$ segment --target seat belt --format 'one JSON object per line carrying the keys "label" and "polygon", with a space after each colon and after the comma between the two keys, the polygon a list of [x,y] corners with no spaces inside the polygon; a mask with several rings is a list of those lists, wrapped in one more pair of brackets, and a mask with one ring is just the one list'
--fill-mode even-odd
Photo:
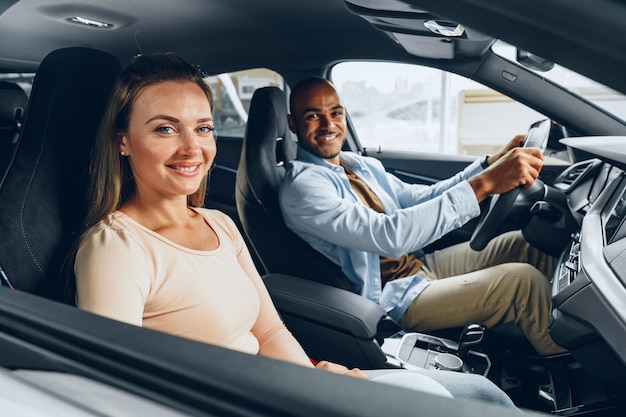
{"label": "seat belt", "polygon": [[13,290],[15,289],[11,281],[5,272],[1,265],[0,266],[0,279],[2,283],[2,285],[9,287],[12,291]]}

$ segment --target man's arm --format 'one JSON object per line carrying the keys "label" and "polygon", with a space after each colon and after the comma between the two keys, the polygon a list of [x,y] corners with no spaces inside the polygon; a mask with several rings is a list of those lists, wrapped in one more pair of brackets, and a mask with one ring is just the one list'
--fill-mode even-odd
{"label": "man's arm", "polygon": [[519,186],[525,189],[531,186],[539,175],[543,162],[543,154],[538,148],[524,148],[516,147],[511,149],[492,163],[485,170],[471,178],[468,181],[474,191],[478,202],[482,201],[492,194],[501,194]]}
{"label": "man's arm", "polygon": [[407,207],[416,205],[440,196],[449,189],[479,173],[483,170],[479,160],[467,166],[464,170],[447,179],[441,180],[431,185],[424,185],[412,184],[404,182],[392,174],[385,171],[381,164],[381,169],[386,177],[384,181],[387,181],[397,198],[400,207]]}
{"label": "man's arm", "polygon": [[280,199],[281,207],[286,224],[293,230],[314,246],[333,245],[395,257],[417,250],[436,240],[445,234],[461,226],[479,214],[480,210],[472,189],[464,180],[437,197],[417,205],[397,210],[390,214],[378,213],[362,204],[352,194],[342,195],[344,191],[327,175],[322,172],[323,168],[306,168],[295,175],[287,175],[282,185]]}

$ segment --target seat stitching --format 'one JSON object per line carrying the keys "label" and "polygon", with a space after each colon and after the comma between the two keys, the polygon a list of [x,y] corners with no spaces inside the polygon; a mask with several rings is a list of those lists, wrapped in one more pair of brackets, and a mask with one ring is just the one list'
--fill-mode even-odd
{"label": "seat stitching", "polygon": [[[53,100],[50,100],[45,125],[43,131],[43,138],[37,158],[22,202],[20,213],[20,224],[23,238],[32,259],[43,276],[47,276],[42,266],[35,256],[25,232],[24,221],[24,212],[27,199],[42,156],[45,142],[47,135],[46,135],[48,126],[50,119],[50,114],[53,103]],[[53,98],[56,90],[56,82],[59,70],[58,68],[54,78],[52,93]]]}

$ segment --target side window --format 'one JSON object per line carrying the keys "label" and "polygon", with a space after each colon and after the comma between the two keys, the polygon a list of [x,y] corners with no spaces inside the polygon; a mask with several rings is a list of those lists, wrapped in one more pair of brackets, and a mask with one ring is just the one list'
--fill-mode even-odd
{"label": "side window", "polygon": [[272,70],[261,68],[252,69],[206,77],[206,82],[211,86],[214,96],[214,113],[215,125],[218,137],[224,137],[243,138],[250,102],[253,94],[256,89],[267,86],[276,86],[284,89],[284,82],[281,76]]}
{"label": "side window", "polygon": [[259,88],[267,86],[274,86],[284,89],[284,83],[282,77],[274,71],[262,68],[257,68],[210,76],[204,80],[211,86],[214,98],[213,118],[216,129],[218,150],[215,160],[215,167],[211,173],[205,206],[220,209],[237,221],[238,217],[234,193],[236,181],[236,176],[250,104],[254,91]]}
{"label": "side window", "polygon": [[541,114],[493,90],[466,78],[437,69],[397,63],[348,62],[338,64],[333,68],[331,77],[343,100],[362,146],[376,149],[476,156],[494,152],[508,139],[519,133],[525,133],[531,123],[544,118]]}

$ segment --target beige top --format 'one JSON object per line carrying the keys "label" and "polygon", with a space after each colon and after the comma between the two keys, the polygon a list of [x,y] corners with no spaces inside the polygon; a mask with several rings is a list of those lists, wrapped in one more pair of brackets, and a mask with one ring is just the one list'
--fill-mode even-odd
{"label": "beige top", "polygon": [[308,366],[312,365],[303,350],[283,324],[256,269],[242,237],[233,221],[218,210],[196,209],[216,233],[219,239],[219,248],[209,251],[192,250],[177,244],[141,225],[120,211],[114,212],[90,230],[81,242],[74,266],[77,284],[77,303],[78,307],[113,319],[252,354],[260,354]]}

